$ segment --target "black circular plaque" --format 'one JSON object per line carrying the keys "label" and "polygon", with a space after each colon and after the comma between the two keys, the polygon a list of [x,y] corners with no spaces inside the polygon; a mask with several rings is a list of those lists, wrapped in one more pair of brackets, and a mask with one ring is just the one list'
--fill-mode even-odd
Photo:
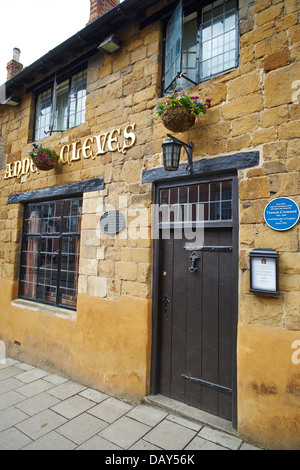
{"label": "black circular plaque", "polygon": [[120,232],[125,226],[125,218],[123,214],[118,211],[108,211],[103,214],[100,219],[100,226],[103,232],[110,234],[115,234]]}

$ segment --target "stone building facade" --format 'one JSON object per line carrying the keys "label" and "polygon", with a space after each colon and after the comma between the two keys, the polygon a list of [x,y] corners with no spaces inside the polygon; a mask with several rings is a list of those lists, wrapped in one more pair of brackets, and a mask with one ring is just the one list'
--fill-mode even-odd
{"label": "stone building facade", "polygon": [[[183,142],[193,142],[194,172],[190,176],[182,167],[178,174],[163,172],[162,144],[168,132],[155,114],[157,99],[162,93],[164,27],[178,2],[126,0],[83,28],[78,38],[73,37],[55,50],[56,62],[49,56],[44,57],[47,70],[38,61],[6,82],[7,95],[18,95],[16,107],[4,101],[0,106],[0,157],[1,161],[0,224],[0,339],[5,346],[7,354],[68,375],[100,390],[127,399],[141,400],[149,394],[160,393],[159,361],[162,356],[162,297],[161,279],[175,262],[161,274],[162,249],[159,240],[153,240],[151,214],[158,192],[172,187],[232,180],[236,190],[236,221],[233,228],[236,257],[233,262],[234,274],[227,272],[227,277],[234,277],[233,325],[232,376],[233,420],[239,434],[256,444],[270,448],[290,449],[300,447],[299,383],[300,371],[300,272],[299,225],[295,224],[290,230],[274,230],[265,222],[264,209],[273,200],[287,197],[300,206],[299,183],[300,136],[300,45],[299,4],[298,0],[240,0],[238,7],[238,64],[187,87],[188,93],[213,100],[203,122],[178,136]],[[24,217],[26,205],[70,197],[82,197],[82,212],[80,233],[80,255],[76,288],[76,309],[31,300],[20,294],[21,255],[24,251]],[[84,120],[78,125],[42,138],[37,142],[54,149],[61,155],[58,167],[47,172],[36,169],[27,155],[34,143],[36,99],[41,85],[55,73],[80,62],[83,57],[86,62],[86,95]],[[256,249],[272,249],[278,253],[278,295],[263,295],[250,291],[250,253]],[[125,214],[125,227],[116,235],[101,229],[102,215],[112,209]],[[122,46],[112,54],[101,53],[96,47],[111,31],[117,34]],[[189,277],[185,290],[194,290]],[[180,289],[174,280],[173,289]]]}

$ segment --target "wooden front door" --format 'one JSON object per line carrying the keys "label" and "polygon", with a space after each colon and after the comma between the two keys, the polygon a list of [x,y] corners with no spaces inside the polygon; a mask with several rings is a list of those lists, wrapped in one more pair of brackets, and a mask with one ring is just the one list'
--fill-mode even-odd
{"label": "wooden front door", "polygon": [[[236,187],[236,179],[232,177],[218,180],[198,182],[168,187],[163,185],[157,188],[160,206],[160,230],[158,254],[158,269],[157,348],[157,373],[156,378],[157,392],[226,419],[235,421],[235,365],[237,293],[237,211],[235,199]],[[191,241],[191,230],[198,231],[195,241]]]}

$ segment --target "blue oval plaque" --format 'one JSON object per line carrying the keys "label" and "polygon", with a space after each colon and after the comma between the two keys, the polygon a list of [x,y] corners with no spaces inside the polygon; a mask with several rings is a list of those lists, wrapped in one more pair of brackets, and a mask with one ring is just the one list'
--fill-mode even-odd
{"label": "blue oval plaque", "polygon": [[292,200],[288,198],[278,198],[273,200],[267,205],[265,209],[264,216],[266,222],[272,229],[280,231],[289,230],[298,222],[299,218],[299,208],[297,204]]}

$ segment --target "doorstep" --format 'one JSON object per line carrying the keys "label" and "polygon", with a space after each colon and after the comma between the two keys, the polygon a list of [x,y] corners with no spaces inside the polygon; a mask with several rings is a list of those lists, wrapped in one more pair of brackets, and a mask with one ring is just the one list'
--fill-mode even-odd
{"label": "doorstep", "polygon": [[223,431],[231,434],[237,437],[237,431],[233,427],[231,421],[226,420],[208,413],[165,396],[157,394],[159,395],[149,395],[145,397],[143,401],[148,404],[153,405],[160,408],[177,415],[202,423]]}

